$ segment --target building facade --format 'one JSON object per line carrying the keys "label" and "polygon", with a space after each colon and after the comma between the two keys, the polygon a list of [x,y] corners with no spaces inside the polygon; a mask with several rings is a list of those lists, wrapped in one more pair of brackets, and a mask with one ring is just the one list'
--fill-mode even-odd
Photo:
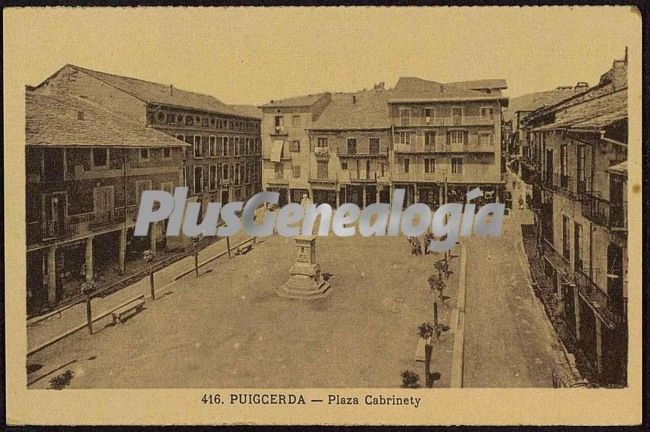
{"label": "building facade", "polygon": [[69,95],[26,92],[26,187],[27,305],[30,314],[55,305],[66,298],[79,294],[82,281],[101,280],[103,272],[115,270],[123,274],[128,260],[141,258],[143,250],[155,250],[166,247],[163,225],[152,226],[147,238],[133,237],[133,231],[138,204],[142,191],[151,189],[172,191],[175,187],[183,184],[183,151],[188,145],[170,136],[115,114],[87,100]]}
{"label": "building facade", "polygon": [[532,204],[535,212],[538,242],[557,301],[557,312],[564,320],[603,383],[613,385],[625,385],[627,358],[627,283],[627,103],[626,60],[614,62],[613,68],[602,76],[598,85],[585,92],[529,114],[524,121],[527,150],[524,154],[524,161],[531,171],[530,180],[533,186]]}
{"label": "building facade", "polygon": [[[327,93],[287,99],[263,105],[262,133],[264,166],[263,188],[281,192],[281,203],[298,200],[306,193],[317,203],[326,202],[333,206],[346,202],[355,203],[361,207],[378,202],[390,202],[395,187],[406,189],[406,203],[423,202],[435,207],[448,200],[456,200],[470,188],[480,186],[486,191],[499,192],[503,186],[501,164],[501,112],[508,100],[500,93],[506,86],[504,80],[486,80],[447,84],[413,78],[401,78],[394,89],[385,89],[383,83],[375,85],[373,89],[349,93]],[[306,116],[307,120],[294,120]]]}
{"label": "building facade", "polygon": [[256,107],[229,105],[212,96],[186,91],[167,85],[96,71],[72,65],[66,65],[34,89],[36,93],[49,94],[62,93],[82,97],[144,126],[157,129],[191,145],[184,153],[184,183],[189,189],[189,198],[204,203],[211,201],[227,202],[235,200],[245,200],[261,189],[261,140],[260,133],[261,113]]}

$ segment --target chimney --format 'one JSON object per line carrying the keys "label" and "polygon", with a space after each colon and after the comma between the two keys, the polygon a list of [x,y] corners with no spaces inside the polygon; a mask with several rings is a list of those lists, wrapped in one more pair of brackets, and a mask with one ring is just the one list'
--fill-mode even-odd
{"label": "chimney", "polygon": [[173,84],[171,84],[170,83],[169,88],[170,95],[173,95]]}

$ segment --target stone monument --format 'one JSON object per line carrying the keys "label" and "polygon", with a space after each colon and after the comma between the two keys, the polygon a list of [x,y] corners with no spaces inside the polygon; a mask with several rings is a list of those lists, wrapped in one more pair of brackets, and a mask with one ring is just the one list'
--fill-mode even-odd
{"label": "stone monument", "polygon": [[316,263],[316,235],[309,236],[299,236],[295,238],[295,244],[297,252],[296,261],[290,270],[290,276],[288,281],[277,289],[277,294],[283,297],[302,299],[315,299],[322,298],[328,295],[330,291],[330,283],[324,279],[321,273],[320,265]]}

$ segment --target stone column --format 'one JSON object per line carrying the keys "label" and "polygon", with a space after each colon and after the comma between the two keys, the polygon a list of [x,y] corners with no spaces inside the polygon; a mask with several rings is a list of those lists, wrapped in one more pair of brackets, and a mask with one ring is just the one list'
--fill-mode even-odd
{"label": "stone column", "polygon": [[555,279],[556,285],[558,288],[558,312],[563,318],[565,313],[564,306],[565,288],[562,282],[562,279],[559,273],[560,272],[555,271]]}
{"label": "stone column", "polygon": [[157,249],[157,244],[158,224],[156,223],[152,223],[151,227],[150,236],[150,250],[155,253]]}
{"label": "stone column", "polygon": [[380,193],[379,186],[376,186],[376,192],[375,196],[376,194],[375,201],[376,203],[380,203]]}
{"label": "stone column", "polygon": [[581,340],[580,321],[581,323],[580,310],[580,302],[581,300],[579,295],[578,292],[577,286],[573,285],[574,291],[574,307],[575,313],[576,335],[576,339],[580,341]]}
{"label": "stone column", "polygon": [[338,188],[336,191],[336,207],[338,208],[340,205],[340,191]]}
{"label": "stone column", "polygon": [[602,372],[602,323],[598,317],[596,317],[595,322],[595,332],[596,338],[595,336],[596,350],[596,364],[598,373],[601,374]]}
{"label": "stone column", "polygon": [[127,239],[127,231],[125,228],[120,230],[119,245],[119,265],[121,274],[124,275],[125,271],[125,258]]}
{"label": "stone column", "polygon": [[365,184],[362,187],[362,207],[365,208],[367,203],[367,188]]}
{"label": "stone column", "polygon": [[413,186],[413,198],[411,204],[413,204],[419,201],[418,194],[417,183],[414,183]]}
{"label": "stone column", "polygon": [[47,296],[49,305],[54,305],[56,302],[56,283],[57,279],[56,270],[56,246],[53,246],[47,249]]}
{"label": "stone column", "polygon": [[86,238],[85,259],[85,275],[86,281],[90,281],[94,278],[93,245],[93,236]]}

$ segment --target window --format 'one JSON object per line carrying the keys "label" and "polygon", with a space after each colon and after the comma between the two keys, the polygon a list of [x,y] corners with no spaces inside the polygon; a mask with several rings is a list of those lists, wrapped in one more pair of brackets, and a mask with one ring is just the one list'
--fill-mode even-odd
{"label": "window", "polygon": [[350,154],[356,154],[357,150],[357,142],[356,138],[348,138],[347,143],[347,153]]}
{"label": "window", "polygon": [[108,149],[92,148],[92,168],[108,168]]}
{"label": "window", "polygon": [[348,163],[346,162],[341,162],[341,169],[344,170],[348,170]]}
{"label": "window", "polygon": [[194,139],[194,157],[197,158],[202,158],[203,156],[203,149],[201,141],[201,136],[195,134]]}
{"label": "window", "polygon": [[274,168],[275,178],[278,179],[283,179],[284,175],[283,170],[283,166],[282,162],[276,162]]}
{"label": "window", "polygon": [[328,147],[328,139],[323,137],[319,137],[317,143],[317,147]]}
{"label": "window", "polygon": [[166,123],[169,124],[174,124],[176,119],[176,118],[174,114],[167,114],[166,117]]}
{"label": "window", "polygon": [[194,192],[197,193],[201,193],[203,189],[203,169],[201,166],[198,166],[194,167]]}
{"label": "window", "polygon": [[425,108],[424,111],[425,122],[428,123],[430,123],[434,113],[432,108]]}
{"label": "window", "polygon": [[451,172],[454,174],[462,174],[463,172],[463,159],[461,158],[451,158]]}
{"label": "window", "polygon": [[574,264],[576,270],[583,270],[584,266],[583,260],[582,247],[583,241],[582,243],[583,234],[582,225],[575,222],[574,229],[574,249],[575,247],[574,256]]}
{"label": "window", "polygon": [[176,121],[178,124],[182,124],[183,120],[183,116],[179,114],[179,115],[176,116]]}
{"label": "window", "polygon": [[324,161],[318,161],[317,164],[317,178],[320,179],[328,179],[328,162]]}
{"label": "window", "polygon": [[185,117],[185,124],[189,126],[193,125],[193,117],[188,115],[188,116]]}
{"label": "window", "polygon": [[235,184],[240,184],[241,179],[240,172],[240,168],[239,164],[235,164],[233,167],[233,176]]}
{"label": "window", "polygon": [[562,219],[562,254],[567,260],[570,259],[570,239],[569,237],[570,233],[569,218],[563,214]]}
{"label": "window", "polygon": [[192,184],[192,169],[190,166],[186,166],[184,172],[184,185],[188,187],[189,188]]}
{"label": "window", "polygon": [[447,132],[447,144],[464,144],[466,143],[467,131],[461,130],[453,130]]}
{"label": "window", "polygon": [[234,140],[234,155],[236,156],[240,154],[240,141],[239,137],[235,137]]}
{"label": "window", "polygon": [[162,149],[162,155],[164,159],[170,159],[171,157],[171,149],[170,147],[166,147]]}
{"label": "window", "polygon": [[410,138],[411,134],[408,132],[399,132],[399,143],[403,145],[410,145],[411,138],[410,140]]}
{"label": "window", "polygon": [[410,165],[410,160],[409,158],[405,158],[403,162],[403,172],[405,173],[409,173]]}
{"label": "window", "polygon": [[229,138],[227,137],[223,137],[223,143],[222,152],[222,156],[228,156]]}
{"label": "window", "polygon": [[577,148],[577,162],[576,160],[577,168],[577,180],[578,192],[582,193],[586,191],[586,166],[585,159],[586,161],[585,146],[580,144]]}
{"label": "window", "polygon": [[299,115],[294,115],[293,118],[293,126],[295,127],[299,127],[301,124],[301,119]]}
{"label": "window", "polygon": [[370,138],[369,141],[369,148],[370,154],[379,154],[380,145],[380,141],[379,138]]}
{"label": "window", "polygon": [[493,117],[494,111],[493,107],[481,107],[480,112],[481,117],[486,118],[492,119]]}
{"label": "window", "polygon": [[400,124],[403,126],[409,126],[410,122],[410,110],[407,108],[402,108],[404,109],[400,109]]}
{"label": "window", "polygon": [[428,131],[424,133],[425,141],[425,146],[434,146],[435,144],[435,139],[436,135],[435,131]]}
{"label": "window", "polygon": [[425,173],[435,173],[435,159],[433,158],[426,158],[424,159],[425,169]]}
{"label": "window", "polygon": [[493,137],[492,133],[488,132],[481,132],[478,134],[479,140],[479,145],[484,146],[493,144]]}
{"label": "window", "polygon": [[564,188],[568,188],[568,171],[567,173],[568,165],[568,149],[566,144],[562,144],[560,147],[560,187]]}
{"label": "window", "polygon": [[139,150],[139,159],[142,161],[148,161],[150,158],[150,150],[145,148],[143,148]]}
{"label": "window", "polygon": [[463,115],[463,111],[462,107],[452,107],[451,112],[452,118],[454,122],[454,124],[459,124],[462,119]]}
{"label": "window", "polygon": [[224,180],[228,180],[230,176],[229,174],[230,172],[230,166],[226,164],[225,163],[222,167],[223,171],[222,173],[222,177]]}
{"label": "window", "polygon": [[140,180],[142,181],[137,181],[135,182],[136,206],[140,207],[139,206],[141,197],[143,192],[145,191],[152,190],[152,184],[151,180]]}
{"label": "window", "polygon": [[217,169],[216,165],[211,165],[209,168],[209,189],[214,191],[217,187]]}
{"label": "window", "polygon": [[216,156],[217,156],[217,145],[216,136],[210,136],[209,139],[209,156],[213,157]]}
{"label": "window", "polygon": [[292,173],[294,178],[299,178],[300,176],[301,171],[300,168],[301,168],[300,165],[294,165],[292,169]]}
{"label": "window", "polygon": [[283,116],[275,116],[274,122],[275,126],[275,133],[283,131],[284,127],[284,125]]}
{"label": "window", "polygon": [[160,187],[161,190],[170,194],[173,194],[173,188],[174,190],[173,183],[173,182],[169,181],[171,182],[161,182]]}
{"label": "window", "polygon": [[300,141],[298,140],[292,140],[290,146],[290,151],[293,152],[299,152],[300,150]]}

